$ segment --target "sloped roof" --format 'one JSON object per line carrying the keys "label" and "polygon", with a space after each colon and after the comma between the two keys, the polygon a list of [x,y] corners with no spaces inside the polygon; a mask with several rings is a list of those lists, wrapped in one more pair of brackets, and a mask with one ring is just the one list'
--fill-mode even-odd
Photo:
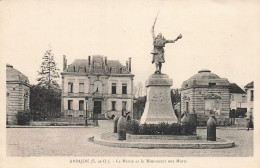
{"label": "sloped roof", "polygon": [[13,67],[12,65],[8,64],[6,64],[6,81],[13,81],[24,82],[29,84],[29,82],[28,77],[24,75],[19,71],[14,68]]}
{"label": "sloped roof", "polygon": [[217,75],[213,73],[212,74],[210,70],[202,69],[204,70],[201,70],[196,74],[189,78],[189,80],[194,79],[198,80],[199,79],[219,79],[221,78]]}
{"label": "sloped roof", "polygon": [[198,73],[194,75],[187,80],[182,83],[182,87],[180,88],[185,89],[195,87],[201,86],[203,87],[207,87],[211,85],[209,84],[215,84],[214,87],[217,86],[217,87],[220,86],[228,87],[229,85],[229,81],[225,78],[221,78],[217,75],[213,73],[209,70],[204,69],[199,71],[198,72]]}
{"label": "sloped roof", "polygon": [[253,81],[249,83],[244,87],[247,88],[254,88],[254,81]]}
{"label": "sloped roof", "polygon": [[109,67],[123,67],[123,65],[117,60],[108,60],[107,63]]}
{"label": "sloped roof", "polygon": [[89,73],[89,69],[93,69],[95,71],[92,66],[94,60],[95,61],[96,61],[102,64],[103,64],[105,60],[107,61],[107,65],[104,65],[107,67],[102,67],[104,71],[106,71],[110,70],[108,73],[111,73],[111,68],[115,68],[117,69],[113,69],[112,72],[114,74],[131,74],[131,73],[126,67],[126,66],[120,63],[119,60],[108,60],[107,57],[106,57],[102,55],[92,55],[91,62],[91,67],[89,64],[89,59],[75,59],[72,63],[68,65],[64,71],[65,72],[76,72],[76,73],[80,71],[81,72]]}
{"label": "sloped roof", "polygon": [[83,66],[87,66],[88,64],[88,59],[75,59],[71,65]]}
{"label": "sloped roof", "polygon": [[246,92],[239,87],[236,83],[230,83],[230,93],[235,93],[246,94]]}

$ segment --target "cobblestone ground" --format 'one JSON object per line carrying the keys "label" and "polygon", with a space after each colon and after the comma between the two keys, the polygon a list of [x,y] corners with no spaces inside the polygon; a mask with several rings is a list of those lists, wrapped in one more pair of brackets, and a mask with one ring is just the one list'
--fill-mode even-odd
{"label": "cobblestone ground", "polygon": [[[88,138],[104,132],[112,132],[113,128],[113,123],[110,119],[109,121],[100,121],[99,123],[100,127],[76,128],[67,127],[57,128],[7,128],[7,156],[63,156],[108,156],[112,157],[114,156],[118,157],[131,156],[136,157],[140,156],[145,157],[193,157],[193,156],[210,157],[216,156],[223,157],[253,156],[253,131],[246,131],[246,129],[241,130],[228,128],[221,128],[217,129],[217,137],[230,139],[235,141],[236,145],[234,148],[220,149],[146,149],[124,148],[119,148],[103,146],[88,141]],[[198,135],[206,137],[206,129],[197,129]]]}

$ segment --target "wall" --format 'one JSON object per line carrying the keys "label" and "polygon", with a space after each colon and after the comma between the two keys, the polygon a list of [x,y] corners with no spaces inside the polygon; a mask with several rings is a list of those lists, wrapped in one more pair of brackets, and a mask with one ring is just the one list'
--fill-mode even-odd
{"label": "wall", "polygon": [[[127,101],[127,111],[133,111],[133,87],[132,89],[133,80],[131,76],[101,76],[91,75],[87,76],[77,75],[73,75],[63,75],[63,81],[62,104],[62,111],[65,116],[68,114],[68,100],[73,100],[73,110],[77,110],[79,109],[78,105],[80,100],[84,100],[84,111],[86,108],[86,103],[85,96],[93,97],[92,92],[93,94],[98,86],[99,92],[94,94],[94,98],[99,96],[102,97],[102,114],[107,113],[111,114],[111,108],[112,110],[111,103],[112,101],[116,101],[116,109],[117,113],[121,114],[122,108],[122,101]],[[79,83],[81,83],[84,82],[85,92],[83,93],[79,93]],[[117,94],[112,94],[112,83],[117,83]],[[68,93],[68,85],[69,81],[73,83],[73,93]],[[127,84],[127,94],[122,94],[122,86],[123,82]],[[88,107],[91,112],[93,109],[93,101],[92,99],[88,101]]]}
{"label": "wall", "polygon": [[217,115],[216,117],[221,125],[226,123],[229,122],[230,101],[229,89],[226,87],[216,87],[210,88],[207,87],[203,88],[192,88],[184,90],[181,91],[181,111],[182,113],[186,111],[185,109],[186,102],[189,102],[189,107],[190,113],[192,113],[194,109],[196,114],[197,114],[198,124],[201,125],[205,125],[208,118],[208,116],[205,112],[205,96],[210,94],[214,94],[221,97],[220,101],[221,103],[221,110],[220,115]]}
{"label": "wall", "polygon": [[[28,86],[18,83],[7,83],[6,86],[6,109],[7,119],[7,123],[12,125],[13,124],[17,124],[17,118],[16,118],[18,111],[24,111],[24,109],[29,109],[30,95],[30,89]],[[27,93],[27,99],[26,104],[24,104],[24,94]],[[25,105],[25,107],[23,106]]]}

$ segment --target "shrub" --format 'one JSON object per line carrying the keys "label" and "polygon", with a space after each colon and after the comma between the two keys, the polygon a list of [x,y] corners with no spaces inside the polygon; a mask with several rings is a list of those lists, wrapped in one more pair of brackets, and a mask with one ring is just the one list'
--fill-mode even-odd
{"label": "shrub", "polygon": [[28,110],[26,111],[18,111],[17,116],[17,124],[20,125],[27,125],[30,121],[30,111]]}
{"label": "shrub", "polygon": [[139,134],[139,122],[136,120],[129,120],[128,122],[127,120],[126,127],[126,132],[130,134]]}
{"label": "shrub", "polygon": [[128,134],[132,134],[149,135],[182,135],[180,134],[187,135],[192,135],[194,132],[194,128],[196,131],[196,127],[187,124],[185,125],[181,125],[177,123],[172,123],[172,124],[164,122],[162,122],[158,124],[142,124],[140,125],[138,121],[134,120],[131,120],[127,122],[126,127],[126,131]]}

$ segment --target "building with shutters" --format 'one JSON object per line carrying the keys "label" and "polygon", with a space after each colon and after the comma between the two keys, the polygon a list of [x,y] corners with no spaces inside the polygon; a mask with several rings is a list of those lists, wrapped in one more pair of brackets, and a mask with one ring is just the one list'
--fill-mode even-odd
{"label": "building with shutters", "polygon": [[6,66],[6,124],[9,125],[16,125],[17,123],[17,116],[18,112],[24,112],[28,110],[29,110],[30,87],[30,86],[28,78],[19,71],[15,69],[12,65],[8,64]]}
{"label": "building with shutters", "polygon": [[209,70],[202,70],[187,80],[183,82],[181,89],[181,113],[193,113],[197,114],[197,125],[206,125],[209,116],[213,113],[217,119],[218,125],[226,125],[230,122],[229,118],[230,108],[230,95],[229,86],[230,84],[228,80],[224,78],[221,78],[217,75],[213,73]]}
{"label": "building with shutters", "polygon": [[62,79],[62,98],[61,111],[64,117],[84,117],[90,118],[93,116],[98,119],[105,118],[110,118],[114,115],[121,115],[122,109],[130,113],[130,115],[133,115],[133,82],[134,76],[131,72],[131,57],[124,66],[117,60],[108,60],[107,57],[99,55],[95,55],[91,56],[88,56],[88,59],[77,59],[72,63],[67,66],[67,60],[65,55],[63,61],[63,72],[61,73]]}

